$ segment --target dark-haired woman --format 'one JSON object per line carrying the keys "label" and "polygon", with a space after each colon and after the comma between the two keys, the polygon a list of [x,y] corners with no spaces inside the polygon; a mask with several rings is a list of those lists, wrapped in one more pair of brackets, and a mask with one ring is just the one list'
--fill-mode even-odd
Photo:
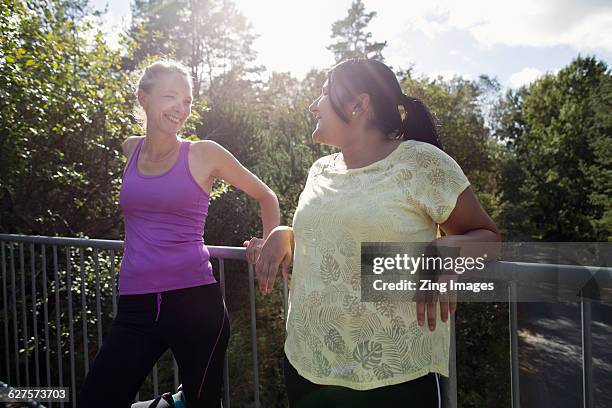
{"label": "dark-haired woman", "polygon": [[[293,260],[292,281],[285,347],[285,380],[291,407],[368,407],[377,405],[388,407],[442,407],[439,375],[448,376],[449,328],[448,315],[454,312],[455,303],[447,301],[419,303],[361,302],[360,281],[360,243],[365,242],[429,242],[461,248],[475,242],[500,242],[500,235],[495,224],[480,205],[459,165],[443,151],[429,112],[421,101],[404,94],[393,72],[380,61],[359,59],[346,61],[331,68],[320,95],[308,108],[318,121],[312,136],[315,142],[337,147],[341,152],[320,158],[312,165],[295,213],[292,227],[277,227],[266,240],[256,266],[258,273],[269,276],[272,283],[279,266],[285,274]],[[446,236],[435,239],[438,224]],[[403,106],[405,117],[401,116],[399,106]]]}

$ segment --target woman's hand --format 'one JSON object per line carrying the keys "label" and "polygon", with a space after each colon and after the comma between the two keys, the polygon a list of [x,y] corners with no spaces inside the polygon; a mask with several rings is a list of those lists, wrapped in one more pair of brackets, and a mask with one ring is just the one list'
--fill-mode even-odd
{"label": "woman's hand", "polygon": [[[455,291],[450,289],[450,281],[453,280],[457,281],[457,275],[452,271],[447,271],[435,268],[436,261],[434,264],[434,269],[428,269],[421,268],[418,273],[419,281],[426,280],[433,284],[438,284],[446,290],[440,291],[436,289],[430,290],[419,290],[417,293],[416,303],[417,321],[420,326],[424,325],[426,320],[430,330],[434,331],[436,327],[437,311],[437,304],[440,303],[440,317],[442,322],[446,322],[451,314],[455,313],[457,305],[457,295]],[[441,259],[454,258],[459,255],[459,249],[442,245],[443,240],[433,240],[424,251],[425,259]]]}
{"label": "woman's hand", "polygon": [[244,241],[243,246],[246,247],[246,257],[249,264],[255,264],[257,261],[264,243],[264,239],[260,238],[253,237],[249,240]]}
{"label": "woman's hand", "polygon": [[273,288],[279,267],[282,269],[283,276],[287,278],[292,261],[293,255],[293,232],[292,228],[284,226],[279,226],[274,229],[265,241],[257,259],[255,269],[260,291],[264,294],[270,293]]}
{"label": "woman's hand", "polygon": [[436,290],[424,291],[420,291],[418,299],[416,303],[417,321],[420,326],[424,325],[426,320],[430,330],[434,331],[436,327],[437,311],[437,304],[440,303],[440,317],[442,322],[446,322],[455,312],[457,307],[457,295],[456,291],[450,289],[450,280],[458,281],[458,275],[452,275],[448,273],[442,273],[430,281],[440,284],[447,289],[444,293]]}

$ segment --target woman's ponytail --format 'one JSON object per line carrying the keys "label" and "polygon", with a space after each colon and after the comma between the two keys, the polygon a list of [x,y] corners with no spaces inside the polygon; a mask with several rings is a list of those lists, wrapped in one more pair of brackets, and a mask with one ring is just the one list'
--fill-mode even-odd
{"label": "woman's ponytail", "polygon": [[429,111],[423,102],[419,99],[408,96],[402,93],[400,97],[399,105],[404,106],[404,117],[397,137],[406,140],[415,140],[428,143],[442,149],[433,119]]}

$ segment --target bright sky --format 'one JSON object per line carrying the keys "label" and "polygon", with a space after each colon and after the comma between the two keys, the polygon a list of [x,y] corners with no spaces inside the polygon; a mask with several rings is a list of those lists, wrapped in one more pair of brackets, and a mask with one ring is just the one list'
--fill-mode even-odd
{"label": "bright sky", "polygon": [[[477,78],[481,73],[496,77],[504,86],[513,87],[528,83],[545,72],[553,72],[566,65],[578,54],[595,56],[612,65],[612,0],[514,0],[510,1],[470,0],[363,0],[367,11],[377,11],[377,15],[371,22],[369,27],[375,41],[388,41],[383,53],[387,62],[395,68],[407,68],[412,64],[417,73],[432,76],[442,75],[445,79],[457,74],[467,78]],[[332,53],[325,48],[330,43],[331,23],[345,17],[352,0],[236,0],[238,7],[252,24],[259,37],[253,45],[258,54],[258,61],[272,71],[288,71],[300,78],[312,67],[327,68],[333,63]],[[94,6],[102,9],[107,2],[110,8],[102,28],[109,34],[109,42],[114,43],[113,34],[129,23],[130,6],[127,0],[91,0]]]}

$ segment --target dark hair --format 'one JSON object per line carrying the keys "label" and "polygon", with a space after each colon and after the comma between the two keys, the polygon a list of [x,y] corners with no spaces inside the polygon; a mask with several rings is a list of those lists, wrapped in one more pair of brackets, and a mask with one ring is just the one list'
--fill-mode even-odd
{"label": "dark hair", "polygon": [[[350,59],[335,65],[328,73],[328,92],[331,104],[338,116],[348,123],[348,119],[340,103],[350,103],[360,94],[365,93],[369,95],[374,115],[370,124],[388,135],[395,133],[398,139],[407,140],[411,139],[429,143],[442,149],[431,114],[423,102],[418,99],[404,94],[395,75],[389,67],[380,61],[369,59]],[[399,105],[404,106],[405,116],[402,121]]]}

